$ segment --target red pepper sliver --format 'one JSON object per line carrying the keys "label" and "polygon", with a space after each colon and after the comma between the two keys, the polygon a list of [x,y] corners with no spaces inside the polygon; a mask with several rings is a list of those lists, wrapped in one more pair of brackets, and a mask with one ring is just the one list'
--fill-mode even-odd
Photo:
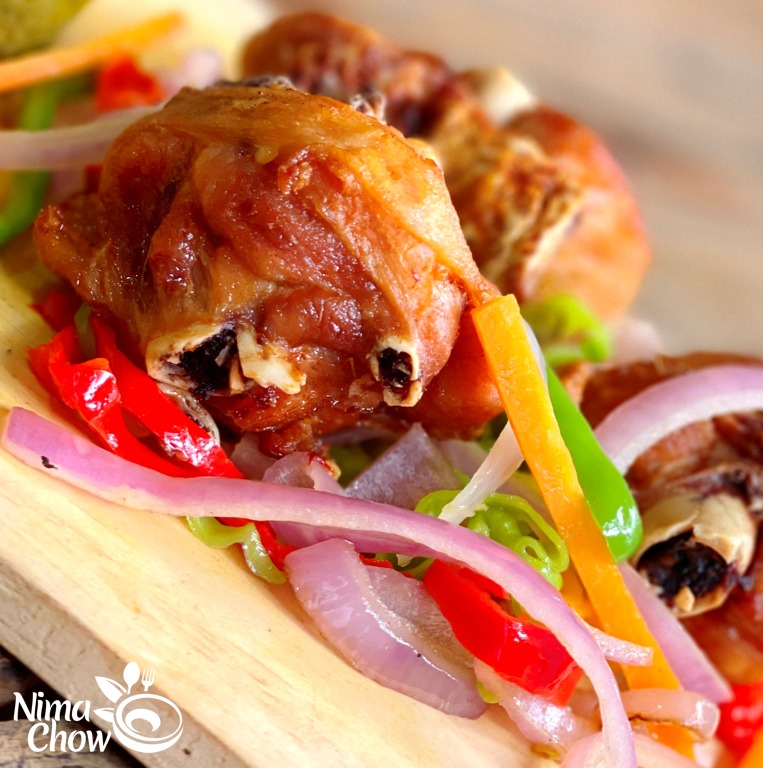
{"label": "red pepper sliver", "polygon": [[108,360],[99,359],[79,363],[79,351],[76,329],[71,325],[56,334],[49,343],[29,350],[28,357],[30,366],[42,385],[53,397],[78,413],[103,445],[113,452],[134,463],[154,469],[168,475],[182,477],[190,476],[188,472],[154,453],[130,433],[123,419],[120,396],[115,378],[109,368]]}
{"label": "red pepper sliver", "polygon": [[[191,473],[196,475],[244,478],[242,474],[223,450],[207,432],[189,417],[168,397],[160,390],[156,382],[144,371],[136,366],[117,346],[114,331],[92,314],[90,320],[99,353],[108,359],[117,379],[122,397],[123,406],[150,431],[157,436],[166,449],[172,451],[176,459],[186,462]],[[271,526],[264,522],[254,522],[261,542],[276,567],[283,571],[283,559],[293,548],[279,543]],[[235,518],[218,518],[222,524],[237,527],[247,525],[250,520]]]}
{"label": "red pepper sliver", "polygon": [[716,736],[738,757],[746,753],[752,745],[755,736],[763,727],[763,679],[750,683],[733,685],[733,699],[720,705],[721,716]]}
{"label": "red pepper sliver", "polygon": [[73,323],[75,315],[82,301],[69,285],[60,285],[50,290],[40,302],[31,305],[34,310],[38,312],[48,325],[55,331],[60,331]]}
{"label": "red pepper sliver", "polygon": [[192,466],[202,475],[242,478],[242,474],[211,435],[186,414],[166,395],[159,389],[156,381],[130,361],[117,347],[114,332],[103,322],[91,315],[90,319],[98,353],[107,359],[118,382],[124,408],[128,411],[159,439],[165,450],[175,458]]}
{"label": "red pepper sliver", "polygon": [[100,71],[97,78],[95,96],[95,112],[102,113],[115,110],[155,104],[165,99],[165,90],[157,78],[140,69],[132,56],[125,55],[108,62]]}
{"label": "red pepper sliver", "polygon": [[567,702],[582,674],[581,670],[558,640],[549,630],[526,619],[511,616],[460,566],[435,560],[424,575],[424,585],[451,626],[457,638],[468,651],[495,670],[498,674],[534,694],[540,695],[561,706]]}

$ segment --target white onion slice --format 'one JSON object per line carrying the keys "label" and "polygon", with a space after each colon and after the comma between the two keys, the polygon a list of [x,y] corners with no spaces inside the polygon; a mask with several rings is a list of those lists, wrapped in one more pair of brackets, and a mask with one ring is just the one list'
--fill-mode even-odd
{"label": "white onion slice", "polygon": [[482,463],[467,484],[453,500],[444,506],[440,518],[454,524],[459,525],[468,518],[473,516],[486,497],[500,488],[523,462],[523,456],[510,423],[508,421]]}
{"label": "white onion slice", "polygon": [[594,627],[589,625],[589,629],[603,654],[609,661],[634,666],[647,666],[652,663],[654,652],[652,648],[640,645],[614,637]]}
{"label": "white onion slice", "polygon": [[619,567],[626,585],[638,607],[647,625],[665,656],[672,670],[685,690],[698,693],[716,704],[732,699],[732,691],[730,686],[720,674],[681,623],[631,565],[622,562]]}
{"label": "white onion slice", "polygon": [[623,704],[630,718],[655,723],[681,725],[689,729],[699,738],[703,740],[710,738],[715,732],[719,722],[720,714],[718,706],[702,696],[686,690],[640,689],[624,691],[622,695]]}
{"label": "white onion slice", "polygon": [[443,454],[453,467],[470,477],[476,472],[487,456],[487,453],[477,442],[455,439],[438,440],[438,445]]}
{"label": "white onion slice", "polygon": [[369,678],[449,714],[470,718],[479,717],[487,708],[476,687],[476,679],[471,666],[453,660],[440,651],[426,634],[384,602],[371,571],[382,571],[387,589],[404,589],[406,600],[419,608],[422,614],[430,614],[434,602],[421,583],[392,570],[363,565],[349,541],[333,539],[294,551],[285,558],[285,566],[297,598],[325,637],[350,663]]}
{"label": "white onion slice", "polygon": [[[482,463],[461,492],[450,502],[444,506],[440,518],[458,525],[474,514],[487,496],[497,491],[514,473],[521,465],[524,458],[510,422],[507,422]],[[546,379],[546,366],[541,347],[534,333],[527,322],[522,321],[542,377]]]}
{"label": "white onion slice", "polygon": [[[696,763],[662,744],[647,735],[634,733],[632,737],[635,747],[638,768],[697,768]],[[575,743],[563,760],[560,768],[620,768],[616,764],[612,767],[607,761],[603,741],[600,734],[594,734]]]}
{"label": "white onion slice", "polygon": [[9,130],[0,132],[0,170],[9,171],[38,170],[56,170],[79,167],[100,162],[113,141],[125,129],[141,118],[158,110],[161,105],[117,111],[83,125],[69,126],[40,131]]}
{"label": "white onion slice", "polygon": [[455,526],[436,518],[381,504],[311,490],[236,479],[205,477],[185,479],[168,477],[123,460],[66,429],[22,408],[11,409],[2,441],[6,450],[32,467],[42,468],[44,455],[48,473],[102,498],[132,508],[177,516],[246,518],[251,520],[293,522],[314,526],[323,538],[344,538],[353,542],[358,551],[389,551],[416,556],[436,556],[468,567],[490,579],[508,592],[534,617],[553,632],[588,677],[599,699],[605,748],[610,764],[619,768],[636,768],[635,755],[628,718],[623,708],[617,682],[590,632],[559,594],[538,572],[507,548],[462,526]]}
{"label": "white onion slice", "polygon": [[569,750],[575,742],[598,731],[593,721],[576,715],[569,706],[557,706],[541,696],[531,694],[519,686],[503,678],[487,665],[475,659],[474,668],[477,678],[487,690],[498,698],[499,705],[504,708],[520,732],[531,744],[544,746],[559,754],[563,754]]}
{"label": "white onion slice", "polygon": [[723,414],[763,409],[763,366],[723,365],[707,367],[665,380],[649,387],[614,409],[596,428],[595,433],[603,449],[621,473],[625,474],[637,457],[669,434],[689,424]]}

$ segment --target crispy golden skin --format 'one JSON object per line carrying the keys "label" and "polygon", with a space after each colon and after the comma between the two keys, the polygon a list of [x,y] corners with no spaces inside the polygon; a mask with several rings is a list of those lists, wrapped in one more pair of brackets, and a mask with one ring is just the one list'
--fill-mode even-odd
{"label": "crispy golden skin", "polygon": [[[42,260],[74,286],[82,298],[115,323],[154,378],[195,390],[219,416],[238,429],[273,433],[269,444],[274,453],[311,446],[317,436],[384,411],[387,420],[414,407],[449,360],[465,308],[498,292],[479,272],[464,241],[439,168],[416,151],[396,130],[333,99],[305,94],[290,87],[237,85],[182,92],[160,111],[136,123],[119,137],[106,157],[98,190],[43,211],[34,230]],[[480,392],[479,405],[461,419],[463,427],[474,429],[500,408],[484,367],[460,387]]]}
{"label": "crispy golden skin", "polygon": [[618,165],[601,141],[590,130],[568,116],[531,100],[515,80],[486,73],[454,73],[443,60],[423,52],[404,50],[364,27],[320,13],[304,13],[283,17],[249,41],[243,60],[244,70],[249,75],[284,74],[301,88],[347,100],[359,92],[375,88],[387,98],[386,120],[408,135],[420,136],[429,142],[440,162],[469,245],[482,272],[504,292],[514,292],[521,302],[565,292],[576,295],[605,319],[620,315],[635,297],[651,258],[637,209]]}

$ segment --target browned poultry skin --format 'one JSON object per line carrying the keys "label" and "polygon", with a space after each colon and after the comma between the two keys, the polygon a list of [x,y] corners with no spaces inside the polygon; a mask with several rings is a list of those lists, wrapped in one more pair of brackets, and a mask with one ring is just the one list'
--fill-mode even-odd
{"label": "browned poultry skin", "polygon": [[406,51],[388,41],[372,30],[316,11],[282,16],[264,31],[255,35],[246,46],[243,57],[244,75],[287,75],[300,90],[331,96],[344,102],[370,89],[378,89],[384,94],[387,102],[386,116],[389,123],[408,135],[421,134],[427,119],[426,110],[428,102],[453,75],[441,58],[422,52]]}
{"label": "browned poultry skin", "polygon": [[[342,103],[283,87],[220,86],[200,92],[185,90],[162,110],[131,127],[114,144],[105,161],[99,189],[43,211],[34,230],[42,260],[72,284],[83,299],[109,318],[157,377],[180,376],[206,398],[208,406],[236,429],[270,432],[269,447],[275,453],[313,446],[317,436],[370,416],[386,404],[413,405],[449,360],[465,308],[498,293],[479,273],[466,246],[438,167],[410,146],[398,132]],[[167,349],[203,327],[206,341],[170,359]],[[495,411],[478,405],[463,421],[473,428]],[[483,391],[488,371],[460,386]],[[249,359],[241,349],[246,339],[256,353]]]}
{"label": "browned poultry skin", "polygon": [[406,134],[420,136],[432,145],[445,172],[446,180],[468,242],[483,273],[503,291],[515,293],[521,302],[561,293],[573,293],[604,318],[615,318],[631,303],[651,258],[636,206],[614,158],[592,132],[569,117],[544,106],[527,107],[503,124],[494,123],[479,95],[478,76],[454,73],[442,60],[429,54],[402,49],[365,27],[322,14],[306,13],[284,17],[251,39],[244,57],[244,72],[251,75],[285,74],[305,90],[328,93],[345,100],[372,86],[387,97],[386,119]]}
{"label": "browned poultry skin", "polygon": [[[690,425],[666,437],[639,457],[628,472],[627,478],[641,509],[648,509],[660,499],[667,498],[684,489],[703,497],[722,492],[740,497],[756,520],[763,518],[763,411],[723,416]],[[758,541],[751,565],[720,607],[705,614],[687,619],[685,624],[711,658],[732,681],[741,682],[753,675],[763,676],[763,538],[758,527]],[[616,407],[649,386],[672,377],[706,366],[731,363],[761,364],[760,360],[740,355],[698,353],[679,357],[660,356],[654,360],[611,368],[603,367],[590,370],[582,390],[581,408],[591,424],[596,426]]]}

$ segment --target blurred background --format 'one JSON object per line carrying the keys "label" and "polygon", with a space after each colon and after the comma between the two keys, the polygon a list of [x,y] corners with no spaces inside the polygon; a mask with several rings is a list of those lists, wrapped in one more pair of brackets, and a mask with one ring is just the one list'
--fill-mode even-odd
{"label": "blurred background", "polygon": [[270,0],[276,14],[305,9],[325,10],[371,26],[400,43],[437,52],[458,69],[502,64],[510,69],[541,98],[581,119],[604,138],[624,168],[640,204],[654,250],[654,264],[635,312],[658,321],[668,349],[726,348],[763,354],[763,1],[739,0],[726,4],[711,0],[586,0],[383,0]]}
{"label": "blurred background", "polygon": [[308,9],[326,11],[372,27],[401,45],[438,52],[455,68],[507,66],[542,99],[582,120],[603,138],[623,167],[641,207],[654,252],[654,263],[634,311],[658,323],[668,351],[723,349],[763,354],[763,0],[566,0],[259,0],[141,0],[92,3],[62,36],[62,42],[125,26],[160,9],[182,8],[194,22],[182,39],[222,49],[233,74],[240,47],[251,32],[281,14]]}

